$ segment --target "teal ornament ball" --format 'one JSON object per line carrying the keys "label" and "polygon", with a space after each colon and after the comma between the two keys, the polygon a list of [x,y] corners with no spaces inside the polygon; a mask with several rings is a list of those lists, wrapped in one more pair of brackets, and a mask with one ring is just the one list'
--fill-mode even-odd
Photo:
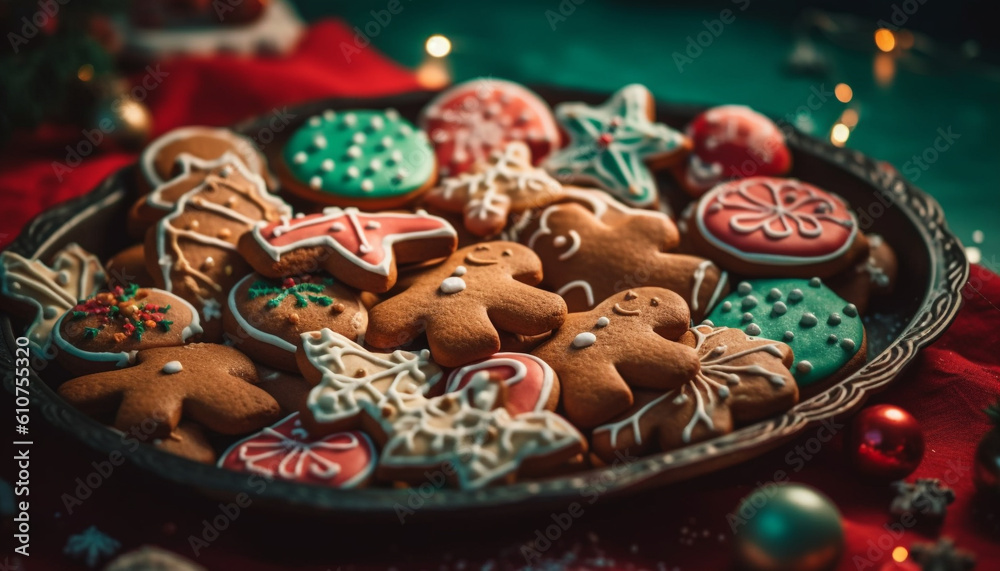
{"label": "teal ornament ball", "polygon": [[729,520],[736,530],[735,542],[737,559],[747,569],[766,571],[790,570],[801,571],[819,571],[833,568],[840,559],[844,545],[844,535],[840,513],[831,500],[813,488],[798,484],[770,484],[759,488],[743,499]]}

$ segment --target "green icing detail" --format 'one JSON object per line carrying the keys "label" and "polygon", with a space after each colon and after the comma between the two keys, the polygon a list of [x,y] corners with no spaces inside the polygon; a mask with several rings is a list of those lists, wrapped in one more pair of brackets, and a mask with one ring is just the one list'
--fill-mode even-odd
{"label": "green icing detail", "polygon": [[[714,325],[735,328],[766,339],[787,343],[794,351],[794,361],[791,370],[800,386],[806,386],[828,377],[844,366],[859,350],[864,334],[863,323],[855,308],[814,278],[813,280],[797,279],[764,279],[741,282],[734,291],[719,303],[707,317]],[[787,339],[786,332],[792,332],[792,340]],[[791,292],[796,289],[801,292],[801,297]],[[805,360],[811,367],[800,365]]]}
{"label": "green icing detail", "polygon": [[323,307],[330,306],[334,300],[329,296],[321,294],[327,287],[334,285],[334,280],[325,277],[318,283],[302,282],[286,287],[281,280],[257,280],[249,287],[248,294],[250,300],[265,296],[271,297],[265,304],[267,308],[272,309],[277,307],[290,295],[294,298],[296,307],[308,307],[309,300]]}
{"label": "green icing detail", "polygon": [[328,111],[309,118],[290,138],[284,149],[284,161],[292,175],[303,184],[318,191],[351,198],[375,199],[409,194],[422,186],[432,177],[436,165],[433,150],[425,134],[393,110],[351,110],[335,112]]}

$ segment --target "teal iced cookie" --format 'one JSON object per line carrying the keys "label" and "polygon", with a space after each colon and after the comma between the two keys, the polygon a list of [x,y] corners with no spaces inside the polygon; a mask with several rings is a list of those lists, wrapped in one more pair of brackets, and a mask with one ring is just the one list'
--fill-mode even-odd
{"label": "teal iced cookie", "polygon": [[283,150],[283,176],[286,189],[308,200],[336,206],[360,206],[379,209],[402,205],[433,184],[436,172],[436,158],[425,134],[393,109],[381,110],[326,111],[311,117],[291,135]]}
{"label": "teal iced cookie", "polygon": [[829,377],[845,366],[860,351],[864,338],[864,327],[856,307],[841,298],[823,284],[819,278],[809,279],[764,279],[740,282],[736,289],[714,308],[706,319],[715,325],[741,329],[751,336],[784,342],[792,348],[794,355],[792,373],[800,386],[807,386]]}

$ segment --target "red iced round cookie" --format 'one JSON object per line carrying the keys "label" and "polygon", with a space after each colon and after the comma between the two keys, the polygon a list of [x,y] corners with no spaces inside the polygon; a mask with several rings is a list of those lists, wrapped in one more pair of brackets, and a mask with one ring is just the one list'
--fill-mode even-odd
{"label": "red iced round cookie", "polygon": [[452,176],[468,171],[477,162],[484,161],[495,151],[502,151],[508,142],[520,141],[527,144],[536,165],[560,145],[560,135],[550,108],[538,95],[515,83],[489,78],[480,78],[457,85],[443,92],[430,102],[422,112],[419,121],[421,128],[427,132],[435,149],[441,176]]}
{"label": "red iced round cookie", "polygon": [[768,177],[754,177],[719,184],[700,199],[692,214],[691,244],[698,253],[715,261],[727,270],[751,276],[828,277],[847,267],[867,251],[867,243],[846,203],[837,196],[800,180]]}
{"label": "red iced round cookie", "polygon": [[483,375],[501,380],[507,387],[505,407],[512,415],[545,410],[555,410],[559,400],[559,386],[554,372],[550,366],[539,358],[529,354],[500,352],[483,361],[471,364],[455,370],[448,376],[445,392],[453,392],[463,389],[476,377]]}
{"label": "red iced round cookie", "polygon": [[700,196],[721,181],[732,179],[740,179],[750,176],[776,176],[786,174],[791,168],[792,159],[784,135],[773,121],[745,106],[737,105],[726,105],[712,108],[697,116],[688,126],[686,132],[694,147],[688,159],[678,170],[678,180],[691,196]]}
{"label": "red iced round cookie", "polygon": [[242,472],[256,473],[267,477],[338,488],[350,488],[363,487],[371,477],[377,461],[377,453],[371,440],[365,433],[358,431],[339,432],[321,437],[313,437],[302,427],[298,413],[294,413],[273,426],[267,428],[232,445],[221,457],[218,463],[219,467]]}

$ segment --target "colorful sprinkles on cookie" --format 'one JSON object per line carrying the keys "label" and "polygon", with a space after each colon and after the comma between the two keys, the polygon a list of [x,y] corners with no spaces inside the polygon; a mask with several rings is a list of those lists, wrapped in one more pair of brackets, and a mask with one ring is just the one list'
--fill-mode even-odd
{"label": "colorful sprinkles on cookie", "polygon": [[807,386],[831,376],[849,362],[860,349],[864,340],[864,327],[856,307],[840,298],[817,278],[807,279],[765,279],[741,282],[735,291],[713,310],[706,321],[715,325],[741,329],[749,335],[786,343],[793,349],[795,359],[791,369],[799,386]]}
{"label": "colorful sprinkles on cookie", "polygon": [[289,139],[284,150],[284,162],[292,176],[303,185],[317,193],[329,195],[329,202],[356,200],[383,200],[407,196],[425,186],[435,173],[435,162],[433,152],[425,134],[393,109],[383,111],[369,110],[334,111],[329,110],[310,118]]}
{"label": "colorful sprinkles on cookie", "polygon": [[272,309],[280,306],[285,299],[291,297],[297,307],[308,307],[311,302],[326,307],[333,304],[334,299],[323,293],[327,286],[333,286],[336,282],[331,278],[319,278],[307,275],[296,277],[287,277],[279,281],[260,279],[251,284],[248,291],[248,295],[251,300],[267,296],[266,308]]}
{"label": "colorful sprinkles on cookie", "polygon": [[68,315],[69,321],[76,321],[89,316],[99,316],[98,327],[86,327],[83,331],[83,339],[95,339],[102,328],[113,325],[121,327],[121,331],[114,333],[114,340],[119,343],[131,337],[139,342],[147,331],[169,331],[173,321],[165,319],[171,305],[162,306],[141,301],[148,296],[148,290],[140,290],[138,284],[130,284],[126,287],[116,286],[109,292],[102,292],[87,300],[83,300],[71,309]]}

